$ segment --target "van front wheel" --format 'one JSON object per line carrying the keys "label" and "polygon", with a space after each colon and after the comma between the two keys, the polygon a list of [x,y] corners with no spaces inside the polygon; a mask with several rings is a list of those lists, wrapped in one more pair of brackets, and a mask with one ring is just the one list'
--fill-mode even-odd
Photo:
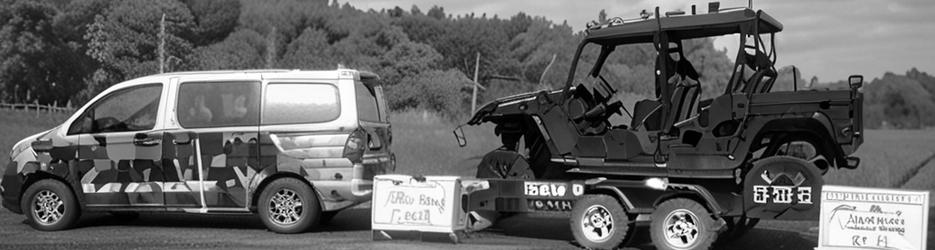
{"label": "van front wheel", "polygon": [[29,186],[24,193],[21,206],[33,228],[44,231],[55,231],[69,228],[74,225],[80,215],[80,212],[76,197],[64,183],[53,179],[43,179]]}
{"label": "van front wheel", "polygon": [[297,179],[291,178],[282,178],[273,181],[262,191],[258,204],[258,212],[261,220],[271,231],[288,234],[305,232],[313,226],[318,224],[321,217],[321,208],[318,200],[311,187],[305,183]]}

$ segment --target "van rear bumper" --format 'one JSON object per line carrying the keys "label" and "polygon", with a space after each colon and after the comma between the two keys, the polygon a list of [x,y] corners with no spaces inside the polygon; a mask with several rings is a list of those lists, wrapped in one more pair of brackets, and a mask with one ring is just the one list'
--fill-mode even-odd
{"label": "van rear bumper", "polygon": [[359,163],[353,165],[353,167],[348,169],[347,174],[350,178],[339,180],[310,180],[320,199],[324,211],[332,211],[339,210],[371,200],[372,196],[372,177],[368,179],[364,178],[365,174],[365,165]]}

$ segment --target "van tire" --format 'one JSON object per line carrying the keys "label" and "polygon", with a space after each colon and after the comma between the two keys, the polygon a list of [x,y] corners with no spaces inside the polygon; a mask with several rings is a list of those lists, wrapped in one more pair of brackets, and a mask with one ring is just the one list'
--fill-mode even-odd
{"label": "van tire", "polygon": [[76,197],[69,187],[60,181],[53,179],[44,179],[36,182],[29,186],[23,194],[21,201],[21,207],[28,220],[29,224],[34,228],[43,231],[56,231],[71,228],[77,222],[81,212]]}
{"label": "van tire", "polygon": [[287,177],[274,180],[264,188],[258,202],[258,213],[261,220],[270,230],[278,233],[291,234],[304,232],[319,224],[319,221],[322,215],[319,201],[311,186],[297,179]]}

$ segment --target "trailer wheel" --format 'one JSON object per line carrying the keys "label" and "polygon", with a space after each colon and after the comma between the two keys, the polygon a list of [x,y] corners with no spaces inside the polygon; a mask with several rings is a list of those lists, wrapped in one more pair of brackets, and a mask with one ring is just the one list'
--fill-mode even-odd
{"label": "trailer wheel", "polygon": [[629,219],[619,202],[613,197],[606,195],[587,195],[575,202],[571,215],[570,221],[571,231],[577,243],[588,249],[614,249],[621,245],[626,239],[631,227]]}
{"label": "trailer wheel", "polygon": [[714,228],[716,223],[707,209],[696,201],[684,198],[675,198],[661,203],[652,214],[652,222],[650,226],[650,234],[653,242],[657,249],[709,249],[713,243],[717,238],[718,233]]}

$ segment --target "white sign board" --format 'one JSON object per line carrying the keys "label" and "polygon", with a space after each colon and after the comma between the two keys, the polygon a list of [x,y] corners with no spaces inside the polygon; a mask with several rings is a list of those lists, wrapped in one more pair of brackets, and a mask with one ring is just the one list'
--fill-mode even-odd
{"label": "white sign board", "polygon": [[929,196],[929,191],[912,191],[888,189],[850,187],[826,185],[822,189],[819,241],[817,249],[823,250],[832,249],[926,249]]}
{"label": "white sign board", "polygon": [[426,176],[423,182],[406,175],[379,175],[374,177],[372,207],[372,230],[412,231],[425,232],[450,233],[464,229],[466,225],[466,214],[461,207],[461,187],[459,177],[433,176]]}

